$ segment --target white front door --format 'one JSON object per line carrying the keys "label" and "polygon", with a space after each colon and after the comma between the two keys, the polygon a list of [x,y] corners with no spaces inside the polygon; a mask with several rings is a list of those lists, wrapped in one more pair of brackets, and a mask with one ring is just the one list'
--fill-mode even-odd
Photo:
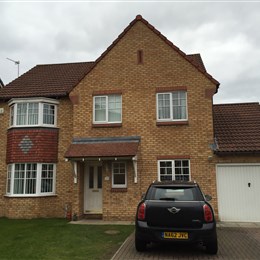
{"label": "white front door", "polygon": [[98,214],[102,213],[102,166],[98,165],[89,165],[86,167],[85,178],[84,207],[84,209],[85,213],[89,213]]}

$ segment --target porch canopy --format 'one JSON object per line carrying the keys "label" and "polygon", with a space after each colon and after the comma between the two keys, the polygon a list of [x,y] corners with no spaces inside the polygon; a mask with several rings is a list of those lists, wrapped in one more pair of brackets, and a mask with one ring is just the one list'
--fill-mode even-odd
{"label": "porch canopy", "polygon": [[74,138],[72,143],[69,147],[65,154],[65,158],[70,159],[78,160],[87,159],[101,158],[102,159],[109,158],[114,157],[112,158],[123,157],[133,157],[137,155],[138,148],[141,137],[137,136],[131,136],[129,137],[113,137],[91,138]]}
{"label": "porch canopy", "polygon": [[117,158],[131,159],[133,163],[134,171],[134,182],[137,183],[137,155],[139,143],[141,138],[138,136],[131,136],[129,137],[115,137],[93,138],[74,138],[72,143],[69,147],[65,154],[65,159],[73,161],[74,177],[74,183],[77,183],[77,161],[94,160],[117,160]]}

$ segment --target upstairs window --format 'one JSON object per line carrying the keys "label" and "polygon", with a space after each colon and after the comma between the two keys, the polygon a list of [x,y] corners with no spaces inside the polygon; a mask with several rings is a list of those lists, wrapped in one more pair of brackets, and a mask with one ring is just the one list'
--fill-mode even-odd
{"label": "upstairs window", "polygon": [[55,127],[57,119],[57,106],[58,102],[56,100],[46,99],[14,99],[9,103],[10,109],[10,126],[18,127],[31,126],[48,126]]}
{"label": "upstairs window", "polygon": [[17,126],[24,125],[38,125],[39,109],[39,103],[18,103],[16,106],[16,124]]}
{"label": "upstairs window", "polygon": [[99,123],[103,124],[106,123],[121,123],[122,121],[122,96],[120,95],[108,95],[106,96],[94,96],[94,123],[98,124]]}
{"label": "upstairs window", "polygon": [[157,121],[182,121],[187,120],[187,92],[185,91],[172,91],[174,92],[161,93],[157,93]]}
{"label": "upstairs window", "polygon": [[48,125],[54,125],[55,123],[55,118],[56,106],[51,104],[44,103],[43,106],[43,124]]}

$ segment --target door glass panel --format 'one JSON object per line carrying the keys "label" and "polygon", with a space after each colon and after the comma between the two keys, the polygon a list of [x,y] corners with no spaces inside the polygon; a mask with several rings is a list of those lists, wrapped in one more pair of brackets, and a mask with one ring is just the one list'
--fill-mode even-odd
{"label": "door glass panel", "polygon": [[102,187],[102,166],[99,166],[98,169],[98,187],[97,188],[101,189]]}
{"label": "door glass panel", "polygon": [[94,188],[94,167],[92,166],[90,167],[89,168],[89,188],[92,189]]}

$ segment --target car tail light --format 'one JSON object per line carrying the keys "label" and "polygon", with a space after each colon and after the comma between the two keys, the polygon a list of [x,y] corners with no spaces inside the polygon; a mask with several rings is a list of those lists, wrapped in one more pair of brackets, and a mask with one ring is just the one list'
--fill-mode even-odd
{"label": "car tail light", "polygon": [[146,205],[147,204],[144,203],[140,204],[140,205],[138,209],[138,215],[137,213],[138,220],[144,220],[145,219],[145,215]]}
{"label": "car tail light", "polygon": [[207,222],[212,222],[213,220],[213,213],[209,205],[205,204],[203,207],[204,213],[204,220]]}

